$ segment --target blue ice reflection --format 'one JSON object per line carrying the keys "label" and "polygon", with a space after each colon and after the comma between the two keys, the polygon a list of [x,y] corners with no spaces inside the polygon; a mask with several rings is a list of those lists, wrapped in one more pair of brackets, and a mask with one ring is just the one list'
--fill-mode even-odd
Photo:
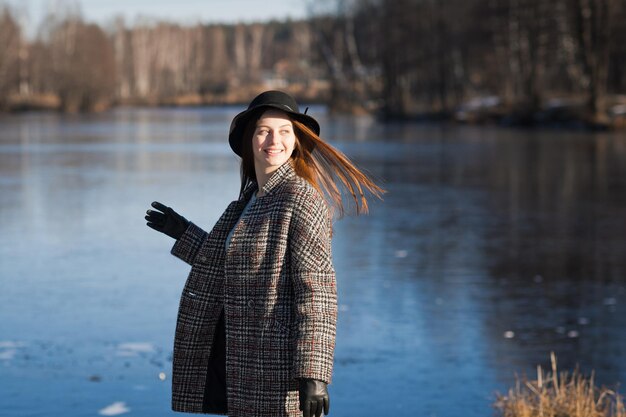
{"label": "blue ice reflection", "polygon": [[[384,202],[372,202],[370,216],[346,218],[335,223],[334,260],[338,278],[340,310],[331,414],[337,416],[491,416],[495,390],[508,390],[515,372],[532,374],[537,363],[547,364],[550,350],[556,352],[562,370],[579,364],[585,373],[595,369],[597,382],[612,385],[625,380],[626,238],[626,139],[623,134],[512,130],[419,124],[380,124],[369,118],[334,118],[315,105],[309,112],[320,119],[323,134],[388,188]],[[147,228],[142,217],[150,202],[158,199],[208,230],[238,191],[238,162],[225,142],[229,124],[238,107],[186,109],[118,109],[104,114],[76,116],[36,113],[0,117],[0,320],[0,409],[14,416],[63,415],[69,417],[111,412],[169,417],[171,350],[178,297],[189,268],[168,254],[172,240]]]}

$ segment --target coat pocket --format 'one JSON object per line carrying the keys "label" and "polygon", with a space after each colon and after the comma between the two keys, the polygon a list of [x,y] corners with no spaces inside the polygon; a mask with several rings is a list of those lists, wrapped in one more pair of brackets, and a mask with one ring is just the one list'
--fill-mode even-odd
{"label": "coat pocket", "polygon": [[211,302],[204,296],[192,288],[185,287],[182,292],[180,300],[176,327],[175,332],[175,340],[180,343],[186,344],[195,342],[203,335],[202,332],[206,327],[209,320],[208,315],[211,310]]}
{"label": "coat pocket", "polygon": [[273,318],[267,318],[263,320],[262,334],[259,355],[259,362],[265,384],[276,389],[291,389],[293,385],[291,378],[292,374],[295,343],[292,333],[287,325]]}

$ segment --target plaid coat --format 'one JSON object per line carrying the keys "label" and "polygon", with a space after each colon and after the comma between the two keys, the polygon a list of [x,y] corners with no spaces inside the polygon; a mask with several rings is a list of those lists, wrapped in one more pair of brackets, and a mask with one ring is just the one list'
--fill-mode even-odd
{"label": "plaid coat", "polygon": [[192,266],[181,296],[174,342],[172,388],[172,408],[176,411],[201,413],[208,362],[219,313],[224,309],[226,345],[226,375],[228,414],[236,417],[287,416],[300,416],[297,378],[306,377],[330,383],[332,374],[337,312],[335,275],[331,257],[331,218],[325,202],[316,189],[294,172],[291,162],[287,162],[277,169],[264,187],[265,195],[255,201],[234,230],[229,247],[225,252],[225,239],[237,221],[247,201],[257,189],[256,183],[247,188],[240,199],[231,203],[208,234],[192,222],[171,249],[171,253]]}

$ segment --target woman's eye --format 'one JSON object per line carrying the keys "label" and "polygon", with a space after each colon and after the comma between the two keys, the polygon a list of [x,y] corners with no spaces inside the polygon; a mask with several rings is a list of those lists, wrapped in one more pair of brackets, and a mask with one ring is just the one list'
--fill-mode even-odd
{"label": "woman's eye", "polygon": [[283,135],[289,134],[291,132],[288,130],[282,130],[281,133]]}

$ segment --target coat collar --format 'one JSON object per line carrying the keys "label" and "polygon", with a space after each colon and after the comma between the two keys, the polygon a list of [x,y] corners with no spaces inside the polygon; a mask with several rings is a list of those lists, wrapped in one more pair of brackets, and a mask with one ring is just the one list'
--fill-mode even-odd
{"label": "coat collar", "polygon": [[268,180],[263,189],[264,194],[270,194],[274,191],[278,189],[284,182],[295,177],[296,174],[292,164],[292,160],[288,160],[275,171]]}
{"label": "coat collar", "polygon": [[[282,165],[272,174],[263,188],[264,196],[269,195],[280,188],[286,181],[292,179],[297,175],[293,167],[292,160],[288,160]],[[243,191],[244,200],[248,201],[252,194],[258,190],[258,185],[256,181],[254,181]]]}

